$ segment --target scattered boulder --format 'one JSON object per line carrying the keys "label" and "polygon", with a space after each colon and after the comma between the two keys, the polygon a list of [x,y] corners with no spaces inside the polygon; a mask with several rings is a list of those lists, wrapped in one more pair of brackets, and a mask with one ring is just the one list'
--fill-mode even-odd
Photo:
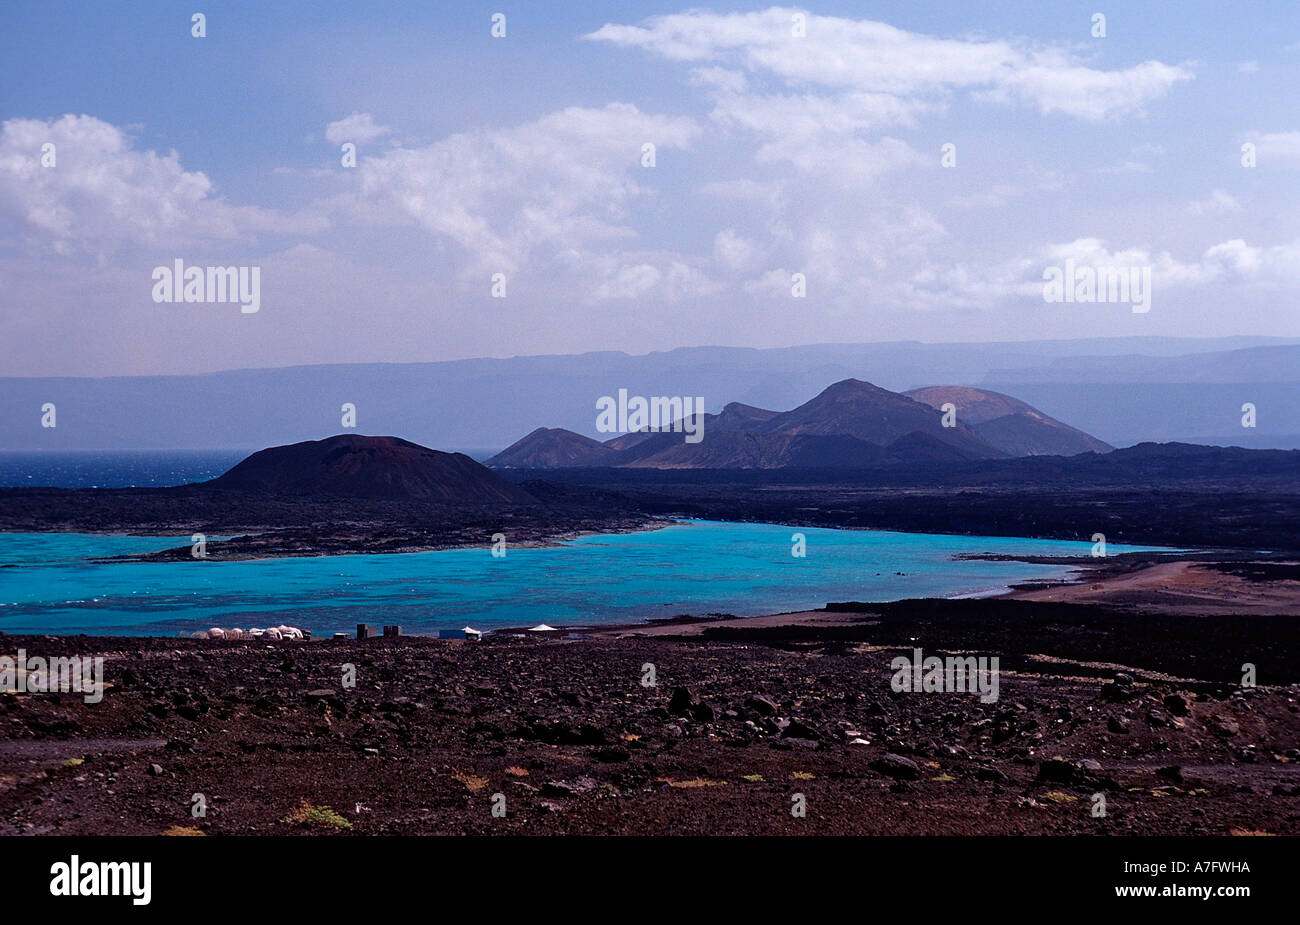
{"label": "scattered boulder", "polygon": [[1126,702],[1134,699],[1138,696],[1131,684],[1131,678],[1129,683],[1122,684],[1117,680],[1103,685],[1098,693],[1102,700],[1110,702]]}
{"label": "scattered boulder", "polygon": [[786,738],[795,738],[815,741],[821,738],[820,733],[815,729],[801,721],[796,719],[790,722],[780,734]]}
{"label": "scattered boulder", "polygon": [[689,716],[700,706],[701,702],[697,692],[689,687],[680,686],[675,688],[670,698],[667,709],[671,715],[682,716]]}
{"label": "scattered boulder", "polygon": [[700,722],[710,722],[714,720],[716,716],[716,712],[710,704],[704,701],[701,701],[692,709],[691,714],[694,719]]}
{"label": "scattered boulder", "polygon": [[921,776],[921,770],[917,763],[906,757],[893,753],[886,753],[880,758],[870,763],[869,767],[877,772],[899,780],[918,780]]}
{"label": "scattered boulder", "polygon": [[556,797],[570,797],[593,791],[597,785],[596,779],[583,776],[570,780],[555,780],[544,783],[541,789],[542,795]]}
{"label": "scattered boulder", "polygon": [[1054,783],[1105,789],[1116,789],[1117,785],[1114,780],[1104,775],[1102,765],[1094,759],[1068,760],[1058,756],[1043,761],[1040,765],[1036,780],[1041,783]]}
{"label": "scattered boulder", "polygon": [[1239,733],[1239,725],[1231,719],[1223,716],[1215,716],[1210,722],[1211,729],[1215,734],[1225,738],[1231,738]]}

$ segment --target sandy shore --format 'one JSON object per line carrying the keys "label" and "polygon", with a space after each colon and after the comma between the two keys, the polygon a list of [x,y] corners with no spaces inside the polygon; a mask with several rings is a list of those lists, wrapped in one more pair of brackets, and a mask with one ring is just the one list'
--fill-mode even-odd
{"label": "sandy shore", "polygon": [[684,617],[644,624],[595,628],[588,631],[592,635],[624,637],[699,637],[707,629],[767,628],[796,626],[805,627],[824,627],[843,626],[859,620],[859,615],[818,610],[793,612],[745,617],[704,618]]}
{"label": "sandy shore", "polygon": [[[1047,583],[1031,582],[981,598],[992,599],[1103,605],[1111,609],[1202,616],[1244,614],[1300,616],[1300,577],[1288,577],[1292,571],[1300,576],[1300,562],[1235,563],[1177,560],[1136,567],[1123,563],[1093,565],[1083,562],[1080,571],[1066,580]],[[718,618],[686,616],[643,624],[582,628],[591,635],[610,636],[698,638],[710,630],[759,629],[782,627],[825,628],[843,626],[860,618],[860,614],[822,609],[741,617]],[[962,600],[982,599],[972,596]]]}
{"label": "sandy shore", "polygon": [[1003,596],[1012,599],[1047,602],[1096,603],[1111,607],[1193,615],[1300,614],[1300,578],[1288,577],[1293,573],[1300,573],[1300,562],[1271,562],[1257,567],[1254,574],[1248,565],[1194,561],[1171,561],[1119,574],[1087,573],[1068,583],[1043,587],[1020,587]]}

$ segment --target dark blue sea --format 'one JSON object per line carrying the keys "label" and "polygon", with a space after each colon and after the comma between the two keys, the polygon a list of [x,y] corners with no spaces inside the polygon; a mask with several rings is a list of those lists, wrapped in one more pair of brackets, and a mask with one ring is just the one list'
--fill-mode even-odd
{"label": "dark blue sea", "polygon": [[38,487],[42,486],[84,488],[156,487],[178,485],[207,480],[219,476],[250,454],[252,450],[231,449],[194,451],[134,450],[97,451],[0,451],[0,487]]}

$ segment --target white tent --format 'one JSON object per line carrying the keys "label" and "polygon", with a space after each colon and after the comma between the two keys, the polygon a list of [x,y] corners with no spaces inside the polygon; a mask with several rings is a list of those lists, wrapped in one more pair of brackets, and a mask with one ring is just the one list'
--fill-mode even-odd
{"label": "white tent", "polygon": [[554,632],[555,628],[543,623],[529,629],[530,632]]}
{"label": "white tent", "polygon": [[466,638],[481,638],[481,632],[467,625],[461,629],[464,634],[465,634]]}

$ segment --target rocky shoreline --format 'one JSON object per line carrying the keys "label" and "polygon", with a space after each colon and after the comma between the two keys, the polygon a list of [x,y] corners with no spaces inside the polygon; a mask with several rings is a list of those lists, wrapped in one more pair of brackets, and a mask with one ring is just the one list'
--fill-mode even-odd
{"label": "rocky shoreline", "polygon": [[453,504],[359,498],[304,498],[232,491],[220,492],[187,486],[177,488],[93,490],[0,488],[0,528],[3,532],[117,534],[148,536],[176,535],[176,545],[143,554],[112,557],[122,561],[191,561],[191,537],[198,532],[210,538],[206,543],[206,559],[224,561],[285,557],[401,553],[491,545],[494,534],[504,533],[512,546],[548,545],[583,534],[638,531],[672,523],[672,518],[644,513],[606,498],[603,493],[557,490],[542,504]]}

